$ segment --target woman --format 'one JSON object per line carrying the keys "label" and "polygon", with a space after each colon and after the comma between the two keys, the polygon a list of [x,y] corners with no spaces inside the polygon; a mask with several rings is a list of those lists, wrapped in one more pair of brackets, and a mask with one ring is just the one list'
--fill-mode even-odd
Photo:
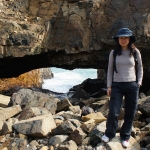
{"label": "woman", "polygon": [[[116,132],[118,125],[118,117],[119,115],[122,102],[123,96],[125,97],[125,109],[124,122],[121,128],[120,134],[122,146],[126,148],[129,146],[129,141],[130,136],[135,113],[136,112],[138,95],[140,84],[141,86],[143,75],[143,69],[142,64],[141,55],[138,49],[136,48],[132,48],[132,44],[136,41],[135,36],[132,35],[132,31],[127,28],[122,28],[118,31],[117,35],[112,37],[116,42],[117,40],[118,45],[115,50],[110,51],[107,78],[107,93],[110,97],[109,108],[109,113],[107,119],[106,129],[105,133],[102,138],[102,141],[107,142],[112,138],[115,137]],[[138,62],[137,67],[137,74],[136,76],[135,61],[133,55],[134,51],[136,52],[137,62]],[[116,60],[115,59],[116,73],[114,70],[113,56],[114,51],[117,53]]]}

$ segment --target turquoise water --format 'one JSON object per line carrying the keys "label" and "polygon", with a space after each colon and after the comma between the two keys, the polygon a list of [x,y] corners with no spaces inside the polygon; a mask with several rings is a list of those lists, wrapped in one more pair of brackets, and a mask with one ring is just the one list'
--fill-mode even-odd
{"label": "turquoise water", "polygon": [[75,85],[77,85],[81,83],[88,78],[94,79],[97,78],[97,69],[78,69],[70,70],[62,69],[53,67],[51,68],[50,68],[54,75],[54,78],[45,80],[44,81],[42,88],[44,89],[48,89],[55,92],[62,93],[67,93],[71,87],[72,88]]}

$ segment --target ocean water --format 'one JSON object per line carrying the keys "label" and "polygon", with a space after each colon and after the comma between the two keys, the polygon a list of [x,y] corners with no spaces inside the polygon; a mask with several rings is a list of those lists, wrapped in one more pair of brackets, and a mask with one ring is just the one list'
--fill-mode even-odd
{"label": "ocean water", "polygon": [[97,69],[79,69],[69,70],[58,68],[53,67],[51,68],[50,68],[54,75],[54,78],[50,79],[44,80],[44,82],[42,86],[43,89],[47,89],[50,90],[54,92],[63,93],[67,93],[71,87],[72,88],[75,85],[77,85],[81,83],[88,78],[94,79],[97,78]]}

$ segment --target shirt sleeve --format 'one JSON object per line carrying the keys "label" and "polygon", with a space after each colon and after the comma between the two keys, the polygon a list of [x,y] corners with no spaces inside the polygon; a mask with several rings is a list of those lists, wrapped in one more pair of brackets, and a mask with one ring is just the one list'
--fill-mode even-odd
{"label": "shirt sleeve", "polygon": [[137,69],[137,74],[138,84],[141,85],[142,85],[143,73],[143,68],[141,55],[140,51],[137,49],[136,48],[137,54],[137,62],[138,60]]}
{"label": "shirt sleeve", "polygon": [[113,75],[113,54],[114,50],[113,50],[110,52],[108,65],[107,76],[107,87],[111,87],[112,83]]}

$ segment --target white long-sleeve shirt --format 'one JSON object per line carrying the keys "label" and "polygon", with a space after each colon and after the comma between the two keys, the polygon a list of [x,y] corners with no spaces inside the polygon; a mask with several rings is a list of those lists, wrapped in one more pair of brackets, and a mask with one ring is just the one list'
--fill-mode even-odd
{"label": "white long-sleeve shirt", "polygon": [[[114,75],[113,72],[113,51],[114,51],[113,49],[110,53],[109,58],[108,68],[107,77],[107,87],[111,87],[112,81],[117,82],[129,82],[136,81],[135,64],[134,57],[132,56],[130,56],[130,50],[122,50],[122,54],[116,56],[116,62],[117,74],[114,70]],[[137,69],[138,75],[137,73],[138,84],[142,84],[143,73],[143,69],[141,55],[139,50],[137,48],[136,50],[136,54],[138,63],[137,66],[138,66]]]}

